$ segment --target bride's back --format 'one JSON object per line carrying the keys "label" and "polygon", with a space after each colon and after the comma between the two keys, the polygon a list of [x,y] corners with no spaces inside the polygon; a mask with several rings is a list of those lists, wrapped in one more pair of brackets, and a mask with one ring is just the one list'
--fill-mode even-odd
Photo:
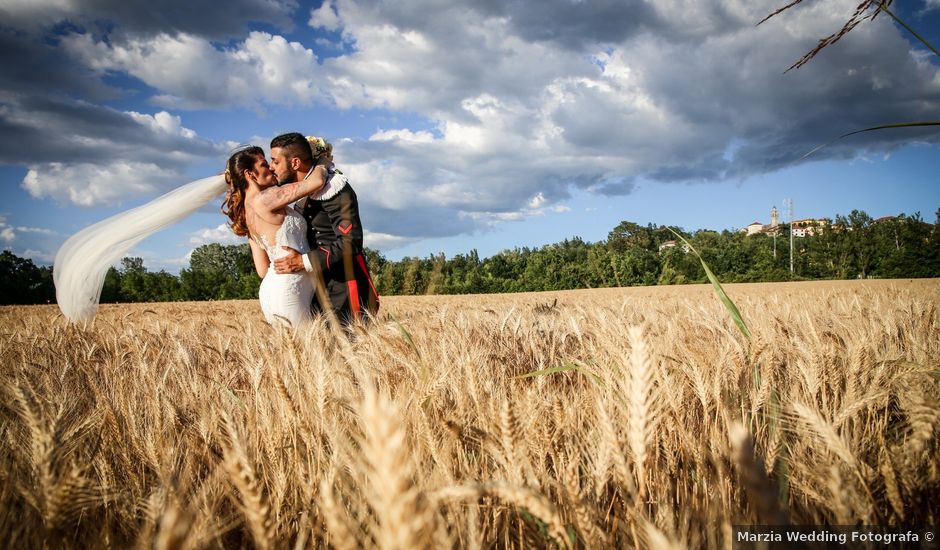
{"label": "bride's back", "polygon": [[276,213],[267,212],[263,215],[254,210],[249,203],[247,210],[247,223],[251,238],[260,244],[265,250],[271,262],[287,253],[282,247],[287,246],[303,254],[310,252],[306,236],[307,228],[306,222],[301,214],[289,206]]}

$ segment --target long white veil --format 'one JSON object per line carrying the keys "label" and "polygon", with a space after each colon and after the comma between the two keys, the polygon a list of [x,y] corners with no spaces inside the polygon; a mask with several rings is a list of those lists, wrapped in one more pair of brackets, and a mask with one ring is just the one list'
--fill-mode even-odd
{"label": "long white veil", "polygon": [[225,191],[227,186],[223,175],[217,175],[191,182],[136,208],[120,213],[86,228],[69,238],[57,252],[53,269],[53,276],[57,302],[62,313],[72,322],[87,322],[93,319],[97,310],[105,277],[110,266],[140,241],[166,227],[184,219]]}

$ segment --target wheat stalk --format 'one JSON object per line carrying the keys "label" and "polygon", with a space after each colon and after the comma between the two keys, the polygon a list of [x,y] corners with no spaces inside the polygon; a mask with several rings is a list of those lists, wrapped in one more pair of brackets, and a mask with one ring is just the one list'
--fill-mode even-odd
{"label": "wheat stalk", "polygon": [[631,349],[629,364],[629,378],[630,382],[627,403],[629,419],[628,443],[633,457],[634,474],[637,481],[639,498],[644,501],[648,495],[646,463],[648,458],[648,450],[655,445],[655,428],[657,419],[654,408],[657,398],[654,383],[654,372],[642,329],[638,327],[632,327],[628,330]]}
{"label": "wheat stalk", "polygon": [[789,523],[786,514],[777,503],[777,492],[773,484],[767,477],[754,452],[753,440],[750,434],[742,424],[736,423],[731,426],[728,434],[732,457],[749,500],[756,508],[757,517],[763,524],[776,525],[785,525]]}
{"label": "wheat stalk", "polygon": [[237,429],[233,420],[227,412],[223,411],[222,415],[224,436],[223,440],[224,457],[223,466],[232,484],[239,492],[242,509],[247,520],[253,540],[259,548],[266,549],[274,546],[274,533],[270,507],[265,497],[260,483],[242,442]]}
{"label": "wheat stalk", "polygon": [[420,548],[426,546],[433,529],[432,525],[433,517],[430,513],[423,494],[413,483],[414,474],[404,429],[400,422],[398,408],[385,397],[379,394],[368,385],[360,407],[360,414],[364,437],[362,442],[363,458],[368,466],[372,505],[379,519],[380,532],[377,534],[380,546],[385,549],[401,549]]}

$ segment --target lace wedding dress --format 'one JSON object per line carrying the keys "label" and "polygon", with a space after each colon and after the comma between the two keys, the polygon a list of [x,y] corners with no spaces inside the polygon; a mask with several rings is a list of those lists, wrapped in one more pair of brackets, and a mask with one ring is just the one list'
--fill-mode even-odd
{"label": "lace wedding dress", "polygon": [[263,235],[259,241],[271,261],[271,265],[261,283],[259,291],[259,299],[262,310],[268,322],[272,324],[283,324],[295,327],[313,318],[310,308],[315,289],[312,277],[306,272],[279,274],[274,270],[273,262],[288,253],[282,247],[287,246],[296,250],[303,255],[310,251],[306,235],[307,225],[303,216],[291,207],[287,207],[283,223],[276,232],[275,243],[271,244]]}

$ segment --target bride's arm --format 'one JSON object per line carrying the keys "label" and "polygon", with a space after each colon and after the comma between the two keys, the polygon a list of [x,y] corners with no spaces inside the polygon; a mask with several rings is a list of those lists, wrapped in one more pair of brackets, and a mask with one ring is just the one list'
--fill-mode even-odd
{"label": "bride's arm", "polygon": [[328,177],[327,169],[332,160],[322,156],[310,175],[301,181],[265,189],[258,196],[258,205],[268,211],[274,212],[302,198],[318,191],[326,184]]}
{"label": "bride's arm", "polygon": [[257,242],[250,238],[248,240],[251,251],[253,263],[260,278],[264,278],[270,266],[270,260],[267,254]]}

